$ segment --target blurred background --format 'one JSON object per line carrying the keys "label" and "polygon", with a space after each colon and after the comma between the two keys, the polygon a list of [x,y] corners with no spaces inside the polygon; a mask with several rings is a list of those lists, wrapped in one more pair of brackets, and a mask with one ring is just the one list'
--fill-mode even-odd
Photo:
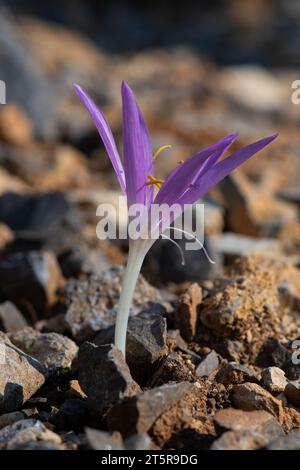
{"label": "blurred background", "polygon": [[[144,275],[155,284],[171,285],[191,280],[209,280],[242,253],[260,252],[288,257],[295,265],[299,264],[300,242],[299,203],[300,152],[299,139],[300,105],[291,104],[292,82],[300,77],[300,3],[295,0],[164,1],[76,0],[72,1],[2,0],[0,14],[0,79],[6,82],[6,105],[0,105],[0,296],[15,300],[25,295],[25,279],[35,278],[37,269],[52,270],[52,260],[66,279],[100,271],[111,264],[124,262],[127,248],[118,243],[101,242],[96,239],[96,206],[102,202],[116,203],[119,191],[115,176],[93,124],[72,89],[72,82],[77,82],[89,91],[106,115],[120,148],[122,135],[120,85],[126,79],[135,92],[150,129],[154,148],[171,143],[171,150],[157,159],[156,171],[157,177],[165,177],[176,163],[230,132],[240,132],[236,148],[276,132],[280,134],[276,142],[229,177],[206,197],[205,225],[207,246],[216,263],[210,266],[202,252],[186,252],[186,266],[181,266],[179,254],[173,244],[163,241],[155,244],[144,266]],[[38,253],[44,263],[38,263],[31,253]],[[51,263],[43,258],[51,254]]]}

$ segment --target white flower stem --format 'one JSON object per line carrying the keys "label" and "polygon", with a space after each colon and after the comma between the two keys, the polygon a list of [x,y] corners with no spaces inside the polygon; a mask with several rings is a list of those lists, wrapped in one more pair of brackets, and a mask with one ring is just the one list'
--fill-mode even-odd
{"label": "white flower stem", "polygon": [[129,251],[127,265],[124,274],[121,294],[118,306],[115,329],[115,345],[123,354],[126,358],[126,336],[129,313],[135,288],[139,274],[145,255],[145,250],[141,249],[137,241],[136,245],[133,241],[133,246],[129,248]]}

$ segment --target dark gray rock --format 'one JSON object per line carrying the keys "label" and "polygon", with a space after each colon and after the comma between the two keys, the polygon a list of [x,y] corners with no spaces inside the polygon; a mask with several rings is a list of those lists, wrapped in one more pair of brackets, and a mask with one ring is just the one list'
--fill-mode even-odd
{"label": "dark gray rock", "polygon": [[203,250],[192,251],[186,249],[186,242],[191,242],[191,239],[177,239],[176,241],[183,251],[185,260],[185,264],[183,266],[181,257],[178,248],[172,243],[167,240],[159,239],[151,249],[151,253],[146,256],[142,271],[146,278],[155,285],[159,281],[163,283],[173,282],[178,283],[186,281],[193,281],[206,280],[211,278],[215,275],[216,271],[220,265],[220,259],[208,235],[205,235],[204,245],[209,255],[216,263],[212,265],[207,258]]}
{"label": "dark gray rock", "polygon": [[20,411],[15,411],[17,412],[6,413],[1,415],[0,418],[0,429],[1,429],[18,421],[25,419],[26,416],[25,413],[24,413]]}
{"label": "dark gray rock", "polygon": [[[130,318],[128,324],[126,343],[126,360],[134,379],[141,383],[145,383],[152,373],[156,362],[167,353],[167,349],[166,338],[167,334],[166,325],[166,319],[159,314],[149,314],[145,312]],[[93,341],[94,344],[101,345],[113,343],[114,335],[114,326],[110,328],[100,331]]]}
{"label": "dark gray rock", "polygon": [[86,341],[79,349],[78,358],[78,363],[79,369],[78,380],[81,387],[97,411],[100,413],[104,410],[124,397],[133,395],[140,392],[138,384],[132,379],[129,369],[121,352],[114,345],[97,346]]}
{"label": "dark gray rock", "polygon": [[201,362],[197,367],[195,372],[198,377],[208,377],[219,368],[219,358],[217,353],[213,350],[201,361]]}
{"label": "dark gray rock", "polygon": [[286,386],[284,392],[289,402],[298,407],[300,407],[300,380],[296,380],[298,381],[289,382]]}
{"label": "dark gray rock", "polygon": [[49,373],[58,373],[70,370],[73,361],[78,351],[78,347],[72,340],[65,336],[55,333],[42,333],[29,327],[9,335],[11,342],[21,349],[23,351],[35,358],[49,370]]}
{"label": "dark gray rock", "polygon": [[0,412],[7,412],[14,411],[24,404],[45,382],[47,375],[45,368],[34,358],[26,354],[15,346],[2,334],[0,338]]}
{"label": "dark gray rock", "polygon": [[8,301],[0,304],[0,329],[7,333],[23,329],[27,326],[27,322],[22,314],[12,302]]}
{"label": "dark gray rock", "polygon": [[55,293],[62,281],[61,273],[55,257],[51,252],[28,252],[26,253],[16,253],[8,255],[0,260],[0,295],[3,299],[7,299],[12,301],[18,305],[18,303],[29,303],[37,316],[42,316],[49,307],[55,301]]}
{"label": "dark gray rock", "polygon": [[90,416],[90,409],[88,405],[85,400],[79,399],[68,399],[61,405],[57,413],[51,418],[51,422],[55,425],[56,429],[63,430],[69,429],[77,431],[81,430],[83,426],[87,424],[89,420]]}
{"label": "dark gray rock", "polygon": [[14,232],[15,238],[9,247],[9,252],[49,250],[60,256],[76,245],[78,250],[82,243],[81,226],[76,209],[63,193],[55,191],[38,194],[19,194],[11,192],[7,192],[0,197],[0,221],[4,223]]}

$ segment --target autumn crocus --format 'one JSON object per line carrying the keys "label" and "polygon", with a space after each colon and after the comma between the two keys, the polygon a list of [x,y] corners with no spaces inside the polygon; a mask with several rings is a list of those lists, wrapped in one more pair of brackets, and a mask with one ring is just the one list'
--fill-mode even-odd
{"label": "autumn crocus", "polygon": [[[153,153],[148,130],[141,112],[137,104],[133,93],[126,82],[122,82],[123,123],[123,164],[119,155],[112,132],[104,116],[84,90],[79,85],[74,85],[75,90],[90,114],[101,137],[118,179],[122,191],[127,197],[128,209],[135,204],[142,204],[148,213],[154,204],[171,206],[175,203],[183,211],[186,204],[192,204],[205,194],[208,190],[217,184],[233,170],[275,139],[276,135],[267,137],[234,152],[225,159],[220,160],[236,138],[236,133],[230,134],[219,141],[211,145],[180,164],[172,171],[165,181],[154,177],[154,161],[160,151],[164,150],[167,146],[162,147]],[[126,335],[129,312],[136,283],[145,256],[154,242],[166,229],[170,222],[158,218],[151,221],[152,236],[137,239],[129,238],[129,252],[117,314],[115,333],[115,344],[125,355]],[[154,187],[160,188],[155,196]]]}

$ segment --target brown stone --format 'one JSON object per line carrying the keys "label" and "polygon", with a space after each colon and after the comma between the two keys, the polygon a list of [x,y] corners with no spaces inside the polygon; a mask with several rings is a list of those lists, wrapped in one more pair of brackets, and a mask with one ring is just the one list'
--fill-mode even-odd
{"label": "brown stone", "polygon": [[197,317],[197,306],[201,303],[202,297],[202,292],[201,288],[197,283],[193,283],[187,290],[180,298],[178,307],[176,312],[174,316],[174,320],[175,328],[179,328],[182,337],[188,341],[192,340],[195,335],[196,331]]}
{"label": "brown stone", "polygon": [[19,146],[24,146],[29,145],[33,138],[33,128],[31,122],[28,117],[24,114],[23,110],[16,105],[12,104],[8,104],[1,107],[0,120],[0,134],[3,139],[12,144]]}
{"label": "brown stone", "polygon": [[112,408],[108,414],[108,425],[110,430],[116,430],[120,431],[124,438],[141,432],[148,432],[152,427],[157,419],[161,416],[174,405],[185,398],[191,393],[195,393],[197,387],[193,384],[186,382],[164,385],[148,390],[142,394],[126,399]]}
{"label": "brown stone", "polygon": [[245,411],[262,410],[267,411],[276,417],[281,424],[284,418],[284,412],[283,407],[281,401],[275,398],[267,391],[257,384],[253,383],[243,383],[235,386],[232,400],[235,407],[236,407]]}
{"label": "brown stone", "polygon": [[42,365],[35,359],[14,346],[3,334],[0,338],[0,360],[1,364],[0,369],[0,411],[5,412],[15,411],[31,397],[43,384],[46,378],[46,371]]}

